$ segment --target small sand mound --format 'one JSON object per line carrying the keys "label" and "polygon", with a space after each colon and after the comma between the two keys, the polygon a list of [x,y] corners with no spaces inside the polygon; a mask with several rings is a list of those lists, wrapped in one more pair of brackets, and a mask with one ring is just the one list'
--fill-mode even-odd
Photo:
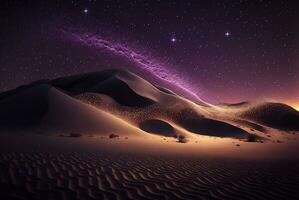
{"label": "small sand mound", "polygon": [[187,138],[183,135],[178,135],[177,138],[178,142],[181,143],[186,143],[187,142]]}

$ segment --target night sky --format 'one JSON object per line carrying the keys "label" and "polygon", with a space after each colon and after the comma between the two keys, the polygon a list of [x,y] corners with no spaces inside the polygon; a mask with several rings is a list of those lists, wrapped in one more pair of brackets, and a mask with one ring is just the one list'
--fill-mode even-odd
{"label": "night sky", "polygon": [[170,85],[200,98],[210,103],[227,102],[236,102],[248,100],[266,100],[279,101],[299,107],[299,1],[288,1],[246,0],[233,1],[225,0],[189,1],[185,0],[179,1],[102,1],[98,0],[74,1],[23,1],[0,1],[0,92],[40,79],[45,79],[111,68],[120,68],[130,70],[155,83]]}

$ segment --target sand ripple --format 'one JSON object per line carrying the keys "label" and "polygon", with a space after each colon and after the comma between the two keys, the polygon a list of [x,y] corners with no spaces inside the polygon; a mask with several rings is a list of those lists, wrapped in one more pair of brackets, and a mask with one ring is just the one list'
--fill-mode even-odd
{"label": "sand ripple", "polygon": [[255,200],[260,199],[298,199],[299,183],[299,167],[298,162],[258,161],[245,161],[191,158],[184,157],[148,156],[126,155],[117,154],[113,155],[107,155],[99,153],[0,153],[0,199],[116,199],[228,199],[232,200],[249,199]]}

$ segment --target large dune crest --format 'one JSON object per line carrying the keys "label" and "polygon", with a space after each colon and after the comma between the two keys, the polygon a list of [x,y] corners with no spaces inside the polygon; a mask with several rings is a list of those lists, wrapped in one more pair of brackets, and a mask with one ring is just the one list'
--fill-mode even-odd
{"label": "large dune crest", "polygon": [[135,137],[145,137],[151,135],[159,135],[169,137],[176,137],[181,134],[190,137],[197,135],[237,138],[246,138],[253,133],[263,135],[269,127],[281,130],[299,130],[299,112],[283,104],[268,103],[252,104],[248,102],[231,105],[210,106],[204,103],[196,104],[163,87],[157,87],[144,79],[128,71],[112,70],[103,71],[71,76],[50,80],[43,80],[0,94],[0,128],[22,127],[37,127],[58,132],[76,132],[83,134],[105,135],[114,133],[120,135]]}

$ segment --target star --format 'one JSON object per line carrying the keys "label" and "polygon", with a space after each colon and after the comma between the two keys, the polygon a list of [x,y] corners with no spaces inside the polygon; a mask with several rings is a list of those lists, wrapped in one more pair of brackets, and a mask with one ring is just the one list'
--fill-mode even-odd
{"label": "star", "polygon": [[86,7],[83,11],[84,13],[88,13],[88,9]]}
{"label": "star", "polygon": [[226,33],[225,31],[225,36],[228,37],[232,34],[231,33],[227,31]]}
{"label": "star", "polygon": [[171,43],[172,41],[173,43],[177,41],[176,38],[172,37],[171,39]]}

